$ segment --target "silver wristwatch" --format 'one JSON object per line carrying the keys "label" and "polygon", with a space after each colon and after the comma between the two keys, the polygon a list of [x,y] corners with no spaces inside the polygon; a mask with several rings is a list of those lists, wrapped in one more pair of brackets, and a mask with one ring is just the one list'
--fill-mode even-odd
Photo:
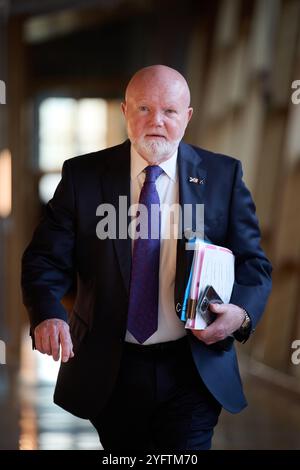
{"label": "silver wristwatch", "polygon": [[249,315],[248,314],[244,308],[243,311],[245,315],[244,319],[239,329],[239,330],[243,332],[248,329],[251,323],[251,319]]}

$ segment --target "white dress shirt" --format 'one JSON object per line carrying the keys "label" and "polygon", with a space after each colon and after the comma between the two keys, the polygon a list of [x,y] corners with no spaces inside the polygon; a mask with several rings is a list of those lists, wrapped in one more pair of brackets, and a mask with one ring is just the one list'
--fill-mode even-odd
{"label": "white dress shirt", "polygon": [[[170,231],[170,218],[168,208],[174,204],[179,204],[179,191],[177,161],[177,150],[169,159],[159,165],[164,171],[156,181],[156,187],[159,195],[161,208],[161,235],[160,256],[159,279],[158,327],[157,331],[142,344],[150,344],[176,340],[184,336],[186,332],[184,325],[178,317],[175,311],[174,294],[176,267],[177,241],[176,236],[167,237]],[[145,174],[144,170],[149,164],[131,147],[131,205],[138,204],[141,189],[145,179]],[[127,329],[125,340],[128,342],[137,343],[137,341]],[[174,231],[172,227],[171,235]]]}

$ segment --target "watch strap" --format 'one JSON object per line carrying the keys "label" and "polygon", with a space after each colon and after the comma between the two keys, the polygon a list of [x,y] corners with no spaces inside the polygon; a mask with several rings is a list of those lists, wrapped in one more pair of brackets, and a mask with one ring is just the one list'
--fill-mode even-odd
{"label": "watch strap", "polygon": [[248,339],[252,331],[252,323],[251,318],[246,310],[242,307],[241,307],[245,314],[245,317],[242,324],[239,329],[234,332],[233,335],[236,340],[240,342],[245,343]]}

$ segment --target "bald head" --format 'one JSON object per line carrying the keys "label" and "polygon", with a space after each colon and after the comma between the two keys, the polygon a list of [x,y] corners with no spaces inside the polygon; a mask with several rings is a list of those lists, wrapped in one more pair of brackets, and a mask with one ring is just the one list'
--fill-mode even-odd
{"label": "bald head", "polygon": [[125,100],[130,99],[132,93],[136,93],[137,90],[150,89],[158,87],[162,89],[172,86],[179,96],[182,96],[185,102],[187,107],[190,105],[190,91],[187,83],[184,77],[176,70],[170,67],[163,65],[153,65],[141,69],[134,74],[127,86],[125,94]]}
{"label": "bald head", "polygon": [[133,76],[127,87],[125,95],[125,101],[121,106],[126,120],[128,136],[134,149],[150,164],[158,164],[172,157],[175,153],[182,138],[193,111],[189,106],[190,102],[190,92],[186,81],[180,73],[169,67],[162,65],[154,65],[140,70]]}

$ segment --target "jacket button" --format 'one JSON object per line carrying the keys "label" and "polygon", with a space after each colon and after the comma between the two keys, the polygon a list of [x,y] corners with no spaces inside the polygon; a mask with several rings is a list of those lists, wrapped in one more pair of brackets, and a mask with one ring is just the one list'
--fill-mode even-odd
{"label": "jacket button", "polygon": [[177,313],[179,313],[181,311],[182,307],[181,303],[178,302],[176,305],[176,309],[175,307]]}

